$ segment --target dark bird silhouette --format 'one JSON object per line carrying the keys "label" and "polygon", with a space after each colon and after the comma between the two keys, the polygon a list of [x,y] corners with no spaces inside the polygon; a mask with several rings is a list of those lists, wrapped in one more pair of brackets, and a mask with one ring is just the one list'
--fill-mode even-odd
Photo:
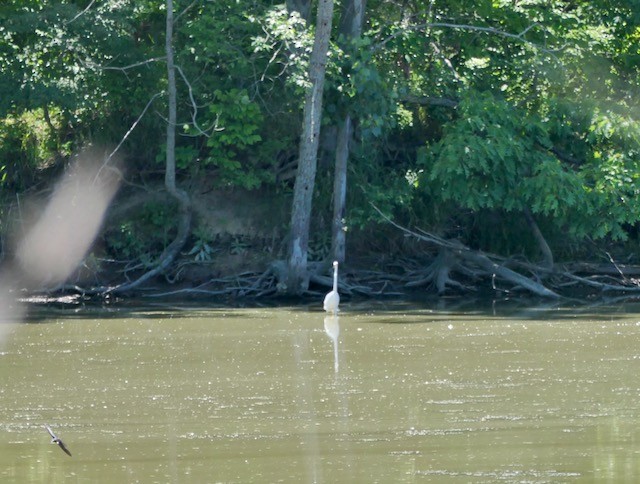
{"label": "dark bird silhouette", "polygon": [[52,438],[51,443],[57,444],[67,455],[72,456],[71,452],[68,449],[60,438],[56,436],[50,427],[46,424],[44,424],[44,426]]}

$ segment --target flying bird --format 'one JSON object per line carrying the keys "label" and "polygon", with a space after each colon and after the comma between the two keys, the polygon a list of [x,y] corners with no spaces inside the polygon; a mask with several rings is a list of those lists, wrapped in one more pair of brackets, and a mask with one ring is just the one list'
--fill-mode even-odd
{"label": "flying bird", "polygon": [[47,430],[51,437],[52,438],[51,443],[57,444],[67,455],[72,456],[71,452],[68,449],[60,438],[56,436],[50,427],[46,424],[44,424],[45,429]]}
{"label": "flying bird", "polygon": [[323,306],[325,311],[336,315],[338,311],[339,301],[340,303],[340,297],[338,291],[338,261],[333,261],[333,290],[328,293],[325,297]]}

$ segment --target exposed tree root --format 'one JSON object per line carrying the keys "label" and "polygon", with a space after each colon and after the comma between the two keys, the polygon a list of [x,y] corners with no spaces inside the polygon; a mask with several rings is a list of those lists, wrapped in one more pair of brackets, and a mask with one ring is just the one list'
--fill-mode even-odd
{"label": "exposed tree root", "polygon": [[[413,231],[399,225],[393,221],[374,206],[376,210],[385,220],[408,235],[437,246],[445,250],[470,266],[477,267],[480,272],[491,278],[498,277],[513,284],[517,288],[521,288],[539,296],[554,298],[559,298],[560,295],[536,281],[510,269],[504,265],[504,258],[475,251],[465,246],[458,241],[450,241],[423,231]],[[439,277],[445,282],[449,277],[448,274]],[[540,267],[540,272],[545,272],[549,269]],[[440,293],[445,289],[438,288]],[[438,277],[437,272],[434,277]]]}
{"label": "exposed tree root", "polygon": [[449,285],[457,288],[470,290],[471,288],[467,287],[450,277],[451,272],[460,266],[457,258],[453,252],[447,248],[441,248],[433,262],[424,270],[418,272],[417,278],[406,283],[405,286],[411,288],[425,286],[436,289],[438,294],[444,294]]}
{"label": "exposed tree root", "polygon": [[180,206],[178,229],[175,239],[168,245],[159,258],[154,267],[133,281],[125,283],[112,287],[103,289],[104,294],[121,294],[129,292],[141,286],[153,278],[167,271],[185,244],[190,233],[191,221],[191,205],[188,197],[186,193],[182,192],[183,197],[179,198]]}
{"label": "exposed tree root", "polygon": [[[386,263],[379,261],[345,263],[340,273],[339,292],[346,297],[402,297],[419,288],[427,288],[430,292],[442,295],[450,291],[467,293],[482,285],[507,294],[515,291],[524,292],[552,300],[575,295],[579,291],[593,295],[595,291],[609,299],[619,296],[625,298],[640,297],[640,267],[618,264],[609,256],[610,264],[555,264],[553,268],[472,250],[455,240],[447,240],[423,231],[405,229],[386,217],[387,221],[409,236],[422,241],[435,249],[434,254],[424,260],[395,258]],[[275,260],[263,271],[249,271],[226,277],[212,278],[198,285],[185,287],[189,282],[177,277],[161,281],[158,275],[173,273],[180,264],[175,261],[179,254],[179,247],[187,237],[189,217],[184,217],[178,237],[167,249],[156,267],[133,281],[117,285],[84,288],[79,285],[69,284],[52,289],[36,292],[49,301],[57,295],[62,299],[73,293],[81,297],[105,296],[127,292],[136,292],[146,297],[203,297],[221,300],[243,299],[248,300],[287,297],[281,286],[286,282],[287,264],[286,260]],[[310,262],[308,266],[310,286],[301,297],[319,300],[332,286],[328,263]],[[181,280],[182,287],[172,289],[173,283]],[[130,264],[125,261],[119,264],[127,268]],[[122,275],[122,271],[111,271],[112,274]]]}

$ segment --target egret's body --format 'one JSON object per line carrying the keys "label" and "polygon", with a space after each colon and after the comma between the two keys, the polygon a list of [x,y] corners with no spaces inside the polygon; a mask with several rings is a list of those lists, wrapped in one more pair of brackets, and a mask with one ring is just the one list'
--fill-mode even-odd
{"label": "egret's body", "polygon": [[333,290],[328,293],[325,297],[323,306],[325,311],[333,314],[337,314],[340,298],[338,291],[338,261],[333,261]]}

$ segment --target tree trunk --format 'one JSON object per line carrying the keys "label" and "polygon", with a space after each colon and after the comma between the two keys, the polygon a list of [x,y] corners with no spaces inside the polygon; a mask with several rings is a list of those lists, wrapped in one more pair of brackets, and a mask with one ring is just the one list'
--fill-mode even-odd
{"label": "tree trunk", "polygon": [[177,93],[175,71],[173,43],[173,0],[166,0],[166,36],[165,45],[167,69],[168,109],[168,120],[166,138],[165,187],[169,194],[177,200],[179,207],[179,217],[176,237],[165,249],[152,269],[130,283],[123,284],[108,291],[119,293],[134,289],[153,277],[165,271],[170,265],[185,244],[190,232],[191,222],[191,200],[187,193],[176,186],[175,160],[175,136],[177,101]]}
{"label": "tree trunk", "polygon": [[333,259],[343,263],[345,258],[346,234],[345,216],[346,204],[347,169],[349,150],[349,141],[352,133],[351,124],[351,117],[347,114],[338,129],[333,192],[332,244],[331,250]]}
{"label": "tree trunk", "polygon": [[287,10],[289,13],[294,12],[298,12],[302,19],[304,19],[308,23],[310,19],[311,9],[311,0],[287,0],[286,3]]}
{"label": "tree trunk", "polygon": [[326,67],[326,61],[332,24],[333,6],[333,0],[320,0],[318,6],[317,23],[314,44],[310,60],[309,73],[310,86],[307,91],[305,99],[303,122],[299,153],[298,168],[294,190],[293,205],[291,221],[291,239],[286,290],[289,294],[296,295],[306,291],[308,286],[307,261],[311,211],[317,164],[317,156],[319,140],[322,109],[322,98]]}
{"label": "tree trunk", "polygon": [[543,266],[549,270],[553,269],[554,263],[553,254],[550,248],[538,226],[531,212],[528,208],[525,208],[524,213],[527,222],[542,253],[543,259]]}
{"label": "tree trunk", "polygon": [[459,250],[458,253],[461,257],[477,265],[486,272],[518,285],[534,294],[545,297],[556,298],[560,297],[558,294],[539,283],[527,277],[493,261],[485,255],[479,252],[468,250]]}
{"label": "tree trunk", "polygon": [[366,0],[348,0],[343,3],[343,8],[340,19],[339,32],[341,34],[346,38],[354,38],[360,36],[362,29],[363,22],[366,5]]}
{"label": "tree trunk", "polygon": [[[332,259],[341,262],[345,261],[346,230],[345,219],[346,209],[347,170],[349,151],[349,145],[352,134],[352,123],[351,116],[347,112],[338,129],[333,192],[332,244]],[[340,32],[346,41],[360,36],[362,28],[366,0],[348,0],[344,6],[340,22]]]}

